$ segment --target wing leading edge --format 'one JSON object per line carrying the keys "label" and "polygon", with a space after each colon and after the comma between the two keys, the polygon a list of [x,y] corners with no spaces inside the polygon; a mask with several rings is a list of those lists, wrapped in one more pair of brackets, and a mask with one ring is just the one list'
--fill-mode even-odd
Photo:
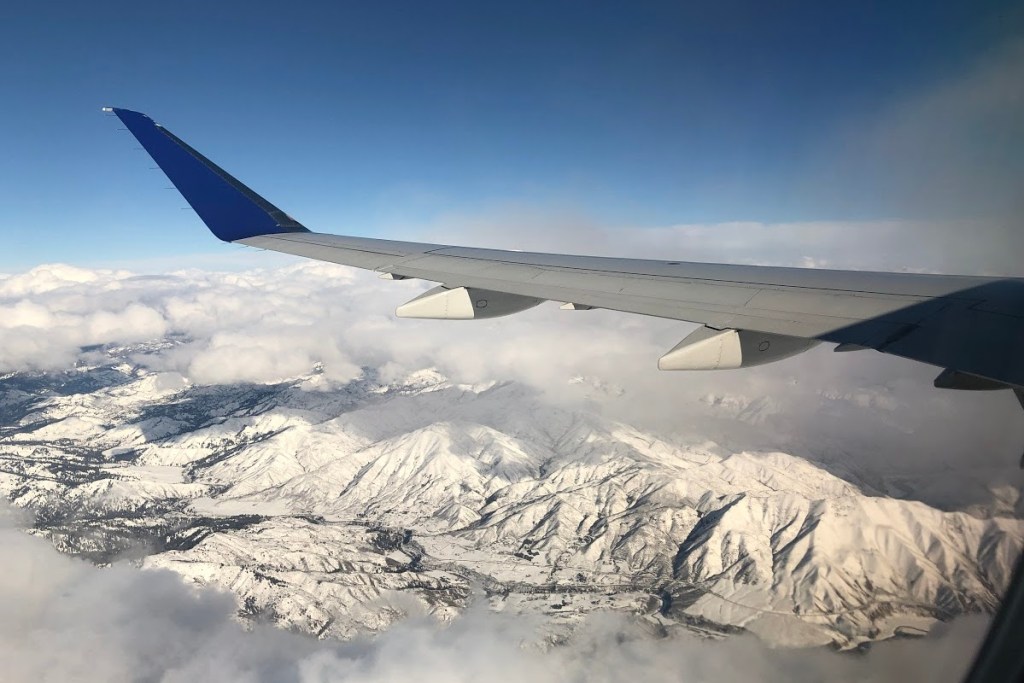
{"label": "wing leading edge", "polygon": [[823,341],[839,344],[838,350],[869,348],[945,368],[936,386],[967,389],[1013,388],[1024,397],[1024,279],[825,270],[645,260],[516,252],[313,233],[142,113],[108,107],[126,125],[218,239],[375,271],[390,279],[418,278],[442,285],[399,308],[399,316],[456,319],[488,318],[520,311],[546,300],[563,302],[575,310],[600,308],[704,324],[663,357],[658,365],[664,369],[701,369],[746,367],[787,357]]}

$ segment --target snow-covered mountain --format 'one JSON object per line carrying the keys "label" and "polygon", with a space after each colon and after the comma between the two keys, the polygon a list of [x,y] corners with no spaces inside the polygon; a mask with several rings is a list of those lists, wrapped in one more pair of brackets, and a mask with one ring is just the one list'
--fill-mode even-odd
{"label": "snow-covered mountain", "polygon": [[[431,369],[388,383],[368,368],[358,380],[337,387],[316,372],[289,382],[266,385],[192,386],[178,374],[148,372],[130,363],[125,349],[110,349],[109,362],[64,373],[18,373],[0,377],[0,492],[36,514],[36,528],[62,550],[102,562],[129,556],[147,567],[167,567],[198,583],[222,586],[238,595],[240,613],[318,635],[347,637],[363,630],[379,630],[413,612],[450,617],[474,601],[487,601],[493,609],[541,613],[555,636],[591,611],[609,609],[632,612],[657,631],[687,629],[712,634],[748,630],[775,644],[852,646],[897,635],[923,633],[937,620],[995,608],[1022,546],[1024,523],[1012,517],[935,509],[921,502],[891,498],[852,476],[842,478],[804,459],[782,452],[731,452],[712,442],[654,434],[583,411],[560,410],[520,384],[456,385]],[[739,407],[754,427],[769,408],[763,401]]]}

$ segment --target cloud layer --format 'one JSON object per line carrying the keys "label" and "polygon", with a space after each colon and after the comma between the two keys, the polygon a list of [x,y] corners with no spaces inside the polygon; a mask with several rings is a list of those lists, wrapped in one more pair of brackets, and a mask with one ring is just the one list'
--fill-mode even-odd
{"label": "cloud layer", "polygon": [[[237,272],[184,271],[144,276],[120,270],[89,270],[54,264],[0,279],[0,371],[63,370],[98,358],[103,346],[138,345],[132,361],[153,371],[172,373],[194,383],[273,382],[301,376],[318,366],[330,381],[342,384],[358,376],[364,367],[379,369],[387,380],[432,366],[458,382],[473,383],[515,380],[537,388],[559,403],[585,404],[609,417],[691,437],[716,440],[737,450],[775,448],[855,468],[930,472],[967,467],[998,482],[1017,483],[1014,460],[1024,433],[1016,403],[1006,392],[974,393],[941,392],[929,386],[938,369],[872,352],[833,355],[828,344],[783,362],[746,370],[709,373],[663,373],[655,368],[656,359],[690,331],[693,325],[605,311],[567,312],[550,303],[511,317],[479,322],[396,320],[394,306],[424,290],[426,283],[381,281],[371,274],[325,263],[301,262],[288,266]],[[739,239],[741,228],[723,228]]]}

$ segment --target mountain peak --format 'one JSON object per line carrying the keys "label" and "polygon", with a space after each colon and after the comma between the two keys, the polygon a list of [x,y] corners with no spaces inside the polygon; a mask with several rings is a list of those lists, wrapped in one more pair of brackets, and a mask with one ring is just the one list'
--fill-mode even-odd
{"label": "mountain peak", "polygon": [[[104,562],[136,547],[148,548],[144,565],[170,568],[195,582],[222,586],[237,593],[242,615],[271,614],[277,623],[323,635],[349,636],[361,630],[380,630],[399,618],[412,595],[424,611],[445,618],[466,607],[478,588],[493,606],[541,614],[558,628],[569,628],[593,610],[625,610],[658,627],[726,633],[745,628],[776,644],[855,646],[967,612],[993,610],[1021,548],[1024,526],[1019,520],[941,511],[919,502],[870,495],[873,489],[785,451],[736,451],[702,438],[688,441],[613,421],[592,412],[555,408],[534,392],[513,384],[457,385],[430,367],[388,383],[371,370],[350,383],[322,382],[309,392],[300,381],[271,384],[193,386],[177,374],[127,371],[118,357],[74,377],[14,374],[4,378],[0,447],[5,465],[0,487],[17,504],[35,510],[38,528],[63,549]],[[750,417],[770,408],[770,401],[736,402],[736,413]],[[545,597],[558,593],[558,609]],[[1001,493],[1011,508],[1017,498]]]}

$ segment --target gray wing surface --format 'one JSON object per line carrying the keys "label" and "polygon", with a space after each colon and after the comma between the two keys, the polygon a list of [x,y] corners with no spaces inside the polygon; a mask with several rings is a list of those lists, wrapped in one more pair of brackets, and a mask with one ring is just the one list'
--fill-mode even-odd
{"label": "gray wing surface", "polygon": [[[143,114],[112,108],[217,236],[226,241],[371,270],[396,279],[415,278],[442,284],[426,301],[421,297],[414,317],[485,318],[472,308],[505,298],[500,314],[522,310],[543,300],[562,302],[581,308],[598,308],[698,323],[710,328],[685,344],[704,344],[719,331],[740,331],[735,345],[748,353],[748,344],[803,350],[798,341],[840,343],[840,349],[868,348],[945,368],[936,385],[954,388],[1024,388],[1024,279],[766,267],[529,253],[312,233]],[[711,351],[720,356],[730,350],[718,337]],[[727,364],[720,362],[706,367],[736,367],[755,363]]]}
{"label": "gray wing surface", "polygon": [[1024,386],[1024,279],[744,266],[545,254],[469,248],[310,233],[259,236],[238,240],[242,244],[386,273],[403,278],[417,278],[455,287],[471,287],[529,297],[704,324],[717,329],[732,328],[860,346],[1018,386]]}

